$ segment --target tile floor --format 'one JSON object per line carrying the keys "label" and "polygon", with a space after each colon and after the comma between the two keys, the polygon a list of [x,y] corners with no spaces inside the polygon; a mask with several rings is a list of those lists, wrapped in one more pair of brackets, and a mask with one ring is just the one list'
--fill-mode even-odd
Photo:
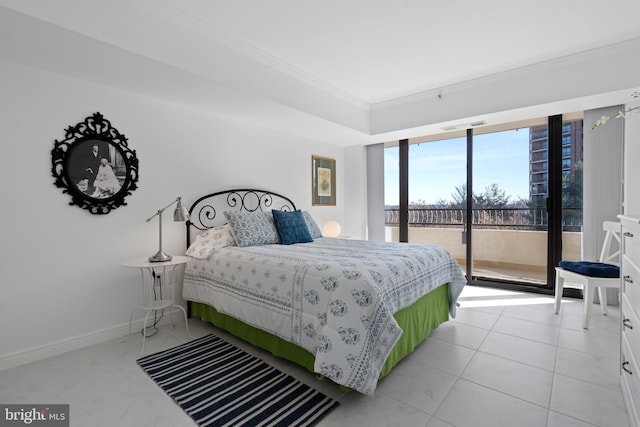
{"label": "tile floor", "polygon": [[[552,299],[546,296],[467,286],[462,294],[456,319],[442,325],[386,378],[380,382],[374,397],[370,398],[356,393],[342,393],[333,383],[316,379],[314,375],[253,348],[198,320],[189,320],[192,335],[200,336],[213,332],[250,351],[339,400],[342,405],[321,422],[320,426],[482,427],[515,426],[549,427],[572,426],[628,427],[629,423],[618,381],[619,351],[618,331],[619,313],[614,306],[607,317],[595,308],[589,331],[582,330],[582,300],[566,300],[559,316],[553,313]],[[159,426],[184,427],[195,425],[142,371],[135,362],[141,347],[141,335],[134,334],[123,340],[115,340],[0,372],[0,403],[70,403],[71,426]],[[183,324],[167,325],[161,327],[158,334],[147,340],[146,355],[188,341]]]}

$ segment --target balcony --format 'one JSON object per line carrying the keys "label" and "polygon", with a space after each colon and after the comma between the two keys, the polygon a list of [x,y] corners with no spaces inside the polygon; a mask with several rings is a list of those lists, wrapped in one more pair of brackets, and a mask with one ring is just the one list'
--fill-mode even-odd
{"label": "balcony", "polygon": [[532,162],[531,167],[531,173],[534,174],[540,173],[544,173],[548,172],[548,164],[547,162],[541,163],[536,163]]}
{"label": "balcony", "polygon": [[546,150],[548,150],[548,140],[544,139],[544,140],[535,141],[537,140],[532,141],[531,146],[531,152],[536,152]]}
{"label": "balcony", "polygon": [[[495,278],[527,281],[536,284],[545,284],[547,256],[546,212],[540,208],[507,208],[505,209],[474,209],[472,213],[473,227],[473,257],[474,275]],[[466,267],[466,246],[463,239],[464,209],[409,209],[409,242],[414,243],[436,244],[445,248],[454,256],[464,270]],[[582,236],[582,209],[567,208],[564,215],[566,222],[563,226],[563,249],[562,258],[566,260],[581,260]],[[386,241],[398,241],[398,219],[399,211],[395,209],[386,209]]]}
{"label": "balcony", "polygon": [[531,161],[532,163],[539,162],[548,161],[548,151],[539,151],[535,152],[532,152],[531,157]]}

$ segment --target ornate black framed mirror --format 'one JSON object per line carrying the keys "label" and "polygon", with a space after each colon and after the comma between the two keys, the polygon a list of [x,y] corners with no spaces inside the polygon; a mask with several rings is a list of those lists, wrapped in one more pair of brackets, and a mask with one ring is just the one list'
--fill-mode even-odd
{"label": "ornate black framed mirror", "polygon": [[127,144],[127,138],[116,129],[97,111],[82,122],[65,129],[65,138],[61,141],[56,140],[52,152],[52,174],[56,178],[55,185],[71,196],[70,205],[77,205],[93,214],[108,214],[110,211],[126,204],[125,197],[137,188],[138,174],[138,161],[135,151],[130,149]]}

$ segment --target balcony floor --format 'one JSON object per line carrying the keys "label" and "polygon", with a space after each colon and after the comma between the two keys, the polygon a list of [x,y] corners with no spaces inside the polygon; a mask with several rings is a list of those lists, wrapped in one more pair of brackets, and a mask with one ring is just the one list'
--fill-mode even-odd
{"label": "balcony floor", "polygon": [[[497,266],[474,266],[473,275],[477,277],[523,282],[526,282],[536,286],[545,285],[547,280],[545,272],[534,270],[529,270],[509,268]],[[467,266],[461,266],[463,270],[466,274],[465,267]]]}

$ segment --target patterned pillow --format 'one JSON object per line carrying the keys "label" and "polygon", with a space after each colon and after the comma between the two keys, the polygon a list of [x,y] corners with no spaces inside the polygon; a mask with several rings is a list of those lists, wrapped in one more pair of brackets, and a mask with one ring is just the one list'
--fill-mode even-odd
{"label": "patterned pillow", "polygon": [[224,214],[229,222],[234,237],[237,245],[241,247],[280,243],[280,239],[274,223],[271,211],[264,212],[262,211],[225,211]]}
{"label": "patterned pillow", "polygon": [[219,249],[228,246],[232,246],[236,244],[229,225],[226,224],[222,226],[211,228],[196,236],[195,242],[191,244],[186,253],[190,257],[203,259],[208,258],[215,249]]}
{"label": "patterned pillow", "polygon": [[306,223],[309,231],[313,239],[323,237],[323,236],[322,232],[317,224],[309,212],[305,211],[303,211],[303,216]]}
{"label": "patterned pillow", "polygon": [[273,210],[272,212],[277,231],[280,237],[281,243],[285,245],[297,243],[304,243],[313,241],[313,239],[303,216],[302,211],[298,210],[289,212]]}

